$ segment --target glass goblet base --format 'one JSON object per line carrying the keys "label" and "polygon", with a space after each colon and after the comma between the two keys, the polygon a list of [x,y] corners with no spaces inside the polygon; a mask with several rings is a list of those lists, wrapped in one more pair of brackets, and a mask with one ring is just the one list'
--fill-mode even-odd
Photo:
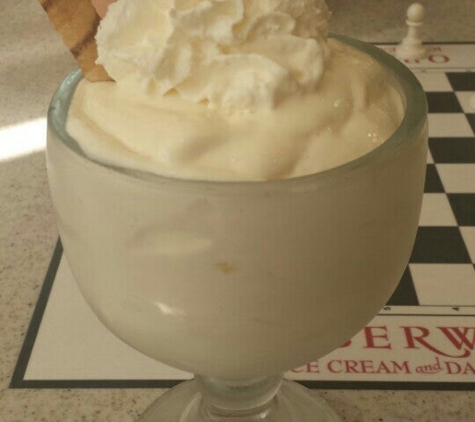
{"label": "glass goblet base", "polygon": [[330,408],[326,402],[311,391],[294,382],[284,380],[281,375],[273,377],[265,377],[250,381],[233,384],[206,377],[196,376],[194,380],[181,383],[163,395],[151,405],[139,419],[138,422],[290,422],[342,422],[338,415]]}

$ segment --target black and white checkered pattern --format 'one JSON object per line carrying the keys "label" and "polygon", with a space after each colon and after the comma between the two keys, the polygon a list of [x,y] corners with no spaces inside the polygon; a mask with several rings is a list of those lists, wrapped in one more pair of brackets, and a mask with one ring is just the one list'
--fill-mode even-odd
{"label": "black and white checkered pattern", "polygon": [[425,191],[421,219],[413,252],[408,266],[397,289],[389,301],[388,306],[475,306],[475,107],[471,101],[475,93],[475,73],[471,72],[435,73],[421,72],[416,74],[426,91],[429,105],[429,150]]}

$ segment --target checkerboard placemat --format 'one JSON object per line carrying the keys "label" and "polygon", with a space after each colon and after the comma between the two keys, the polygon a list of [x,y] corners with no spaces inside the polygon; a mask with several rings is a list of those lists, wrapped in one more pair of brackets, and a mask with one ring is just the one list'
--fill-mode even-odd
{"label": "checkerboard placemat", "polygon": [[[288,372],[287,376],[311,387],[334,388],[419,389],[475,389],[475,90],[475,44],[430,45],[428,59],[409,63],[426,91],[429,105],[429,151],[425,190],[420,225],[411,259],[398,287],[387,304],[370,324],[339,349],[316,361]],[[120,341],[99,323],[80,294],[58,243],[11,382],[11,388],[75,388],[168,387],[191,376],[145,357]],[[394,46],[381,46],[391,53]]]}
{"label": "checkerboard placemat", "polygon": [[468,306],[475,304],[475,136],[475,73],[465,71],[432,73],[416,71],[418,77],[426,91],[429,107],[429,153],[422,213],[415,245],[408,268],[389,304],[410,306],[427,305],[441,306],[445,305]]}

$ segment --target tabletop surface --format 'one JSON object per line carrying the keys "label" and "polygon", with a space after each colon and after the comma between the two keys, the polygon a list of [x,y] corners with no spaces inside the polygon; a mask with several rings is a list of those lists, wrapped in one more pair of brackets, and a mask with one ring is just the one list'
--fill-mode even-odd
{"label": "tabletop surface", "polygon": [[[9,389],[10,381],[58,235],[47,184],[44,154],[44,118],[51,95],[62,78],[75,67],[74,61],[51,27],[37,0],[3,0],[0,9],[0,158],[3,152],[15,158],[0,159],[0,410],[0,420],[5,422],[70,421],[134,421],[163,390],[150,389]],[[319,391],[346,421],[365,422],[451,421],[470,422],[475,416],[475,392],[457,391],[396,391],[332,390]],[[333,14],[332,31],[372,42],[397,42],[404,36],[406,29],[404,22],[405,9],[411,2],[391,0],[327,0]],[[425,41],[475,41],[475,4],[474,0],[434,1],[428,3],[426,22],[423,31]],[[7,141],[13,136],[26,140],[18,147]],[[33,152],[23,153],[22,147],[27,144]]]}

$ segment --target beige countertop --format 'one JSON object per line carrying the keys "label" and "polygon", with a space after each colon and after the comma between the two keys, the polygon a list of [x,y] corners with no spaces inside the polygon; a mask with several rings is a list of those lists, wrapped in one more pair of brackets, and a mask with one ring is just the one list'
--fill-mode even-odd
{"label": "beige countertop", "polygon": [[[44,118],[50,97],[62,78],[74,68],[74,62],[52,29],[44,13],[36,0],[2,0],[0,7],[0,153],[8,148],[21,151],[26,144],[32,147],[35,152],[10,154],[14,158],[0,159],[0,422],[133,421],[163,390],[114,389],[89,390],[29,389],[13,390],[8,388],[17,359],[58,234],[47,185],[44,154],[44,122]],[[475,392],[423,391],[346,391],[333,390],[320,392],[341,415],[345,421],[364,422],[424,422],[467,422],[475,420]],[[399,41],[405,33],[404,11],[410,2],[395,0],[327,0],[334,13],[332,31],[374,42]],[[424,36],[426,41],[475,41],[475,0],[436,1],[426,1],[428,8]],[[18,145],[10,145],[13,138],[17,139]]]}

